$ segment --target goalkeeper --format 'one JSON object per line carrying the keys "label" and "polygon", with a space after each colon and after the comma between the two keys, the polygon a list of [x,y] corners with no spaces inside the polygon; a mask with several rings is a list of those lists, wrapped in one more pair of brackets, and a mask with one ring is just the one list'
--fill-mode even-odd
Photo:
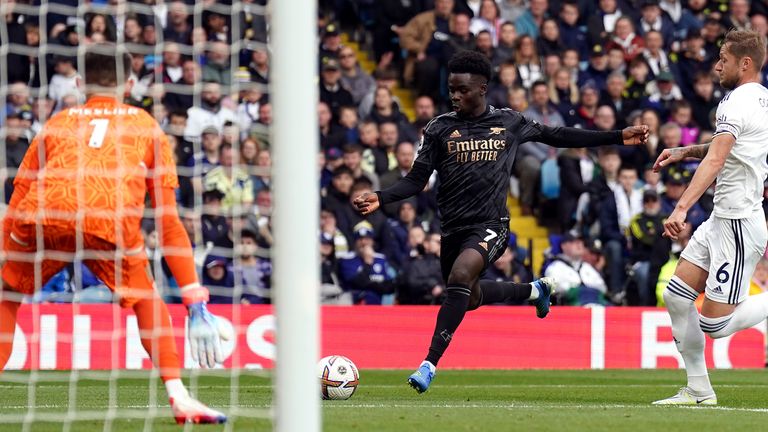
{"label": "goalkeeper", "polygon": [[179,184],[169,143],[157,122],[146,111],[121,103],[122,95],[129,94],[133,83],[130,77],[131,58],[126,54],[115,54],[117,47],[109,44],[90,45],[85,57],[85,78],[87,101],[84,105],[63,110],[50,119],[33,141],[20,166],[8,210],[3,222],[3,251],[5,262],[2,270],[3,288],[0,292],[0,369],[6,365],[11,353],[17,314],[23,295],[32,294],[70,261],[79,258],[114,292],[122,307],[131,307],[136,314],[143,346],[160,372],[168,393],[173,414],[178,423],[224,423],[227,417],[190,397],[180,378],[180,362],[166,305],[158,295],[148,270],[148,262],[140,229],[146,195],[150,197],[166,261],[181,289],[182,296],[189,313],[189,339],[193,358],[203,367],[212,367],[223,361],[220,346],[221,333],[216,320],[207,310],[208,291],[198,281],[189,240],[178,216],[174,191]]}

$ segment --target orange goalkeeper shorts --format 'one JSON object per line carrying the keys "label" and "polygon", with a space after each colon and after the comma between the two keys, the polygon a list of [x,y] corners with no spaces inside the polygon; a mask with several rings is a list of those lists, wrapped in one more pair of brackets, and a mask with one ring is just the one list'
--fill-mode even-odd
{"label": "orange goalkeeper shorts", "polygon": [[118,254],[115,245],[91,234],[82,234],[82,247],[78,249],[75,233],[68,229],[52,226],[43,226],[42,239],[42,249],[38,249],[36,225],[16,225],[12,231],[4,233],[4,248],[6,261],[2,269],[2,279],[8,287],[17,292],[30,295],[45,284],[68,264],[78,258],[106,285],[119,296],[121,306],[130,307],[139,300],[155,296],[154,283],[149,270],[147,257],[143,247]]}

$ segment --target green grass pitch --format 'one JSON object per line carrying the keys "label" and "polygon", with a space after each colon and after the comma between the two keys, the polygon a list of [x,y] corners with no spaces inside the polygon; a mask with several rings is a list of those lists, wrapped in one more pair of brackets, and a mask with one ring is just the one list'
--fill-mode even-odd
{"label": "green grass pitch", "polygon": [[[659,407],[648,405],[651,401],[673,394],[684,380],[684,372],[672,370],[548,371],[439,371],[430,391],[418,395],[405,383],[409,370],[362,370],[360,388],[349,401],[323,401],[323,423],[325,431],[580,431],[655,431],[752,430],[765,424],[768,417],[768,370],[713,371],[711,375],[720,403],[719,407]],[[65,427],[72,431],[108,430],[119,431],[178,431],[183,429],[173,423],[162,386],[158,380],[155,387],[142,372],[119,380],[117,390],[111,396],[118,406],[117,418],[106,429],[103,419],[110,407],[110,390],[104,374],[97,380],[85,372],[77,383],[76,408],[90,420],[73,420]],[[32,389],[25,383],[28,373],[6,372],[0,379],[0,431],[22,430],[23,424],[6,423],[15,418],[20,421],[32,405],[40,420],[28,425],[32,431],[58,431],[64,429],[68,413],[74,413],[68,398],[73,393],[64,373],[39,372],[39,384]],[[228,431],[270,431],[271,379],[266,373],[245,373],[239,380],[239,392],[232,392],[230,378],[224,375],[201,375],[194,378],[195,394],[203,401],[234,416]],[[206,431],[226,430],[221,426],[190,426],[185,430]],[[154,386],[159,406],[149,408],[150,391]],[[28,403],[33,392],[35,397],[33,404]],[[232,404],[234,394],[238,403]]]}

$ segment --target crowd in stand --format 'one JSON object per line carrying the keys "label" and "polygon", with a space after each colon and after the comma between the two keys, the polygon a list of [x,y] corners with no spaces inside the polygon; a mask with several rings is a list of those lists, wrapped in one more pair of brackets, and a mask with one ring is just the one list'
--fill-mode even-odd
{"label": "crowd in stand", "polygon": [[[319,138],[318,170],[322,206],[319,227],[324,302],[342,304],[435,304],[441,301],[444,284],[440,270],[440,218],[435,201],[440,185],[435,175],[420,195],[364,217],[353,209],[350,199],[364,192],[386,188],[405,175],[413,162],[423,128],[432,117],[448,110],[445,63],[458,50],[476,50],[488,56],[495,70],[487,95],[490,105],[515,109],[543,124],[607,130],[645,123],[652,129],[647,147],[558,151],[532,141],[520,146],[510,184],[525,216],[534,216],[552,231],[550,251],[519,249],[514,232],[504,255],[484,275],[490,279],[532,281],[531,254],[545,254],[544,274],[558,277],[558,300],[564,304],[657,304],[656,285],[664,286],[689,235],[674,243],[661,237],[661,222],[683,193],[696,165],[690,161],[657,174],[649,168],[662,149],[704,142],[712,135],[714,113],[723,92],[713,71],[724,34],[729,28],[749,28],[767,34],[768,5],[761,1],[724,0],[321,0],[318,21]],[[242,0],[237,13],[230,12],[231,1],[94,0],[85,14],[57,12],[40,16],[7,7],[0,44],[11,44],[11,51],[3,60],[7,78],[5,112],[0,114],[5,152],[5,200],[11,196],[13,175],[32,138],[50,115],[84,101],[79,71],[78,45],[112,40],[131,53],[134,84],[127,101],[150,112],[164,128],[175,151],[180,183],[178,201],[204,283],[212,289],[212,303],[269,303],[270,299],[270,129],[269,59],[266,0]],[[84,266],[75,265],[53,279],[37,298],[41,301],[68,301],[75,285],[89,288],[75,294],[91,302],[109,298]],[[164,267],[151,220],[141,226],[160,286],[169,300],[174,300],[174,282]],[[375,71],[362,70],[354,47],[342,44],[342,31],[374,56]],[[696,228],[712,210],[711,190],[689,214],[689,228]],[[763,262],[754,279],[754,291],[768,287],[768,262]],[[394,93],[401,86],[412,90],[414,101],[401,101]],[[50,4],[77,7],[78,0],[49,0]],[[32,55],[24,47],[47,48]],[[413,105],[413,118],[406,117],[405,107]],[[39,0],[15,1],[35,6]]]}

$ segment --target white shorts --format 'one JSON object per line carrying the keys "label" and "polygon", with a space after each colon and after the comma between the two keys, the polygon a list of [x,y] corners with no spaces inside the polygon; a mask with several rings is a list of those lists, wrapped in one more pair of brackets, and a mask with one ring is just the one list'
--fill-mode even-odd
{"label": "white shorts", "polygon": [[751,277],[758,262],[765,252],[768,235],[764,213],[762,209],[743,219],[724,219],[712,215],[697,229],[686,247],[681,253],[681,257],[708,272],[705,294],[707,298],[719,303],[738,304],[748,296]]}

